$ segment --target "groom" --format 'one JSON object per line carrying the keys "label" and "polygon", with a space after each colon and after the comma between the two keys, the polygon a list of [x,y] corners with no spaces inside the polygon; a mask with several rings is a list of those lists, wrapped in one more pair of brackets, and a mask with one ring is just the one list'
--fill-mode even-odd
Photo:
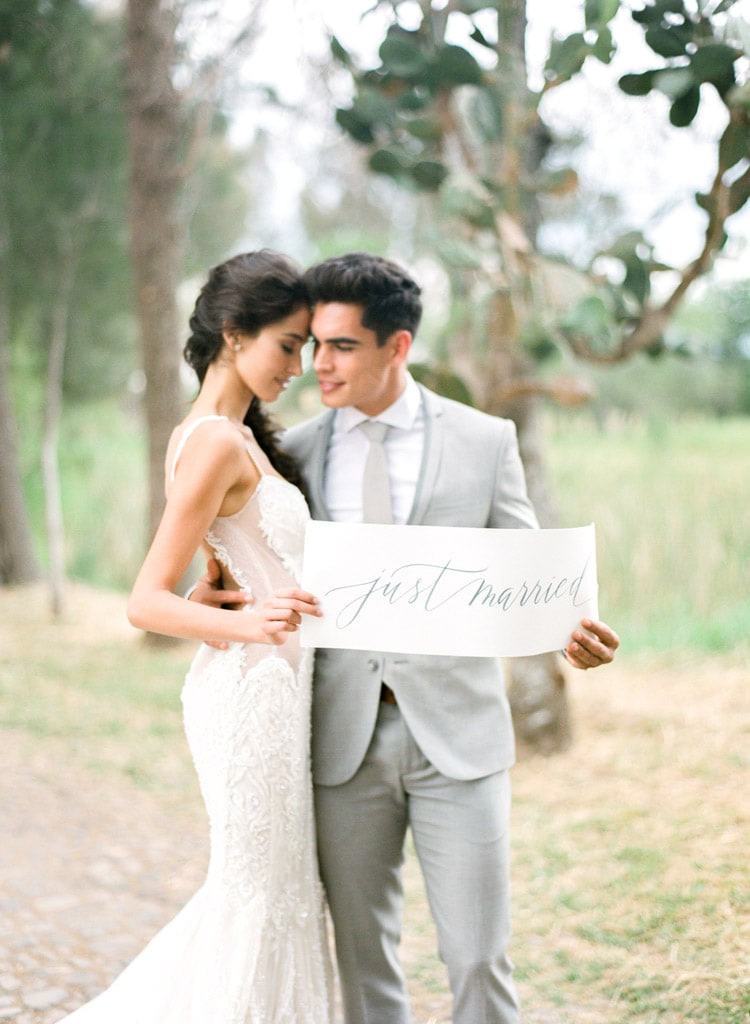
{"label": "groom", "polygon": [[[452,990],[454,1024],[518,1024],[520,1017],[507,948],[510,936],[509,850],[510,768],[514,759],[513,729],[499,660],[322,649],[315,654],[312,748],[320,868],[335,928],[336,949],[347,1024],[408,1024],[409,1013],[405,982],[398,955],[403,900],[401,874],[406,830],[411,829]],[[380,521],[457,527],[534,528],[538,524],[528,498],[513,424],[437,396],[416,383],[407,370],[409,350],[421,316],[420,288],[400,266],[378,257],[357,253],[326,260],[306,273],[313,303],[314,365],[326,413],[287,432],[284,447],[296,457],[305,476],[313,518],[347,522],[364,521],[362,486],[372,443],[359,425],[373,419],[385,425],[384,449],[390,499]],[[606,624],[584,620],[564,652],[571,665],[584,669],[611,662],[620,640]]]}

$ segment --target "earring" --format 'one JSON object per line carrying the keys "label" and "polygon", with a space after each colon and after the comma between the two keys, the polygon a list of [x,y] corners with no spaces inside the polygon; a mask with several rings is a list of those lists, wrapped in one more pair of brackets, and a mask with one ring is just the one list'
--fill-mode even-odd
{"label": "earring", "polygon": [[233,348],[235,352],[239,352],[241,349],[241,344],[239,343],[234,343]]}

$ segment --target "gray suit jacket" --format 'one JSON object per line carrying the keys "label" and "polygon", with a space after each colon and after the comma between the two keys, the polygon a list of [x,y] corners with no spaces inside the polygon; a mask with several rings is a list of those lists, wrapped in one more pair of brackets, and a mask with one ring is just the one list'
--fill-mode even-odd
{"label": "gray suit jacket", "polygon": [[[515,758],[513,730],[500,662],[496,659],[398,654],[322,649],[316,652],[313,697],[312,753],[314,782],[320,785],[337,785],[350,779],[362,762],[372,736],[378,711],[381,680],[387,682],[398,698],[399,708],[423,753],[438,770],[452,778],[466,780],[482,777],[510,766]],[[421,470],[409,524],[499,528],[535,528],[538,524],[527,495],[514,424],[440,397],[420,386],[425,410],[425,442]],[[296,457],[307,482],[312,515],[317,519],[330,519],[325,505],[323,477],[334,414],[329,411],[286,432],[283,446]]]}

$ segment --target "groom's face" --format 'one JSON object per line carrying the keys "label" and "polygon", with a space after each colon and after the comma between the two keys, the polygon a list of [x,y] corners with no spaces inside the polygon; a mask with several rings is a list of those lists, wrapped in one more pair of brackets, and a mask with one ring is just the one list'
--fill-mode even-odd
{"label": "groom's face", "polygon": [[407,331],[399,331],[389,336],[383,346],[378,346],[376,332],[361,325],[362,307],[347,303],[318,303],[313,312],[311,331],[315,344],[314,367],[318,378],[322,402],[330,408],[355,407],[370,417],[376,416],[396,400],[405,386],[405,365],[411,338]]}

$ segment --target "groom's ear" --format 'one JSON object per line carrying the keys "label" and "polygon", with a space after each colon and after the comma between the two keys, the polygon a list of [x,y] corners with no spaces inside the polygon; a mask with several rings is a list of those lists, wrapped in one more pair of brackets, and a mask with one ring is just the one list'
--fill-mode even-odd
{"label": "groom's ear", "polygon": [[397,365],[406,364],[412,343],[412,333],[406,330],[401,330],[394,333],[389,340],[393,347],[393,362]]}

